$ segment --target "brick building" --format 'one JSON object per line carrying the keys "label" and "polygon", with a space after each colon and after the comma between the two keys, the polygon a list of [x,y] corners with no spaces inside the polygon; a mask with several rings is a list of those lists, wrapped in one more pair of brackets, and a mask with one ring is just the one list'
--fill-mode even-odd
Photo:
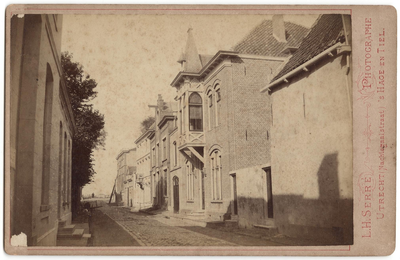
{"label": "brick building", "polygon": [[62,15],[26,15],[21,18],[14,15],[11,19],[11,65],[10,106],[10,130],[9,128],[11,158],[10,165],[11,202],[10,206],[11,222],[11,234],[26,233],[28,246],[45,246],[56,245],[57,235],[59,227],[71,224],[71,161],[72,139],[75,129],[75,125],[68,94],[62,75],[60,47],[61,45]]}
{"label": "brick building", "polygon": [[[218,51],[214,56],[198,54],[192,29],[188,29],[188,36],[185,50],[178,61],[182,68],[171,84],[177,91],[176,101],[178,101],[178,128],[171,138],[176,144],[180,160],[171,175],[172,186],[179,191],[179,200],[174,198],[172,208],[179,208],[180,213],[199,216],[212,220],[239,219],[239,225],[249,227],[255,224],[269,224],[271,214],[268,210],[268,193],[271,187],[269,170],[270,166],[270,126],[271,104],[259,93],[259,89],[268,83],[277,70],[300,44],[308,29],[295,24],[284,22],[282,16],[274,16],[273,21],[264,21],[230,51]],[[175,207],[175,201],[179,202],[179,207]]]}
{"label": "brick building", "polygon": [[276,225],[281,233],[292,236],[315,238],[330,244],[352,244],[353,238],[352,129],[351,40],[350,15],[321,15],[298,49],[273,79],[262,91],[269,92],[266,103],[272,98],[271,159],[274,216]]}

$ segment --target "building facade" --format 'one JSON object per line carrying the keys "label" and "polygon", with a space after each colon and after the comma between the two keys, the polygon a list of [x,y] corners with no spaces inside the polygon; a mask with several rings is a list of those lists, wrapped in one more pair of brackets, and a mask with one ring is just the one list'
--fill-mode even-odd
{"label": "building facade", "polygon": [[133,206],[134,191],[136,187],[136,148],[130,149],[121,151],[116,158],[117,162],[117,175],[115,181],[115,191],[114,189],[115,202],[120,205],[131,207]]}
{"label": "building facade", "polygon": [[321,15],[298,49],[263,91],[268,91],[272,98],[271,163],[274,213],[276,225],[281,233],[292,236],[307,236],[333,244],[352,244],[353,237],[352,132],[351,43],[350,15]]}
{"label": "building facade", "polygon": [[137,189],[135,195],[134,193],[133,207],[139,209],[148,208],[152,206],[151,187],[151,177],[150,166],[151,162],[150,153],[150,141],[148,137],[155,131],[152,129],[148,129],[135,141],[136,147],[137,159],[136,163],[137,171],[137,179],[136,183],[138,184],[140,189]]}
{"label": "building facade", "polygon": [[159,94],[156,106],[152,106],[155,110],[155,122],[152,129],[152,133],[148,137],[150,141],[150,157],[151,166],[150,164],[151,186],[151,195],[153,199],[153,207],[161,209],[168,209],[171,204],[170,196],[171,192],[170,163],[171,159],[170,148],[170,135],[177,126],[176,123],[176,103],[172,102],[165,102]]}
{"label": "building facade", "polygon": [[186,199],[179,206],[180,212],[197,215],[202,214],[206,219],[215,220],[238,219],[240,227],[251,227],[255,224],[264,225],[271,224],[272,204],[268,200],[271,192],[270,163],[270,128],[271,104],[259,93],[259,89],[269,82],[278,69],[298,46],[308,30],[301,26],[284,22],[282,16],[275,16],[272,21],[264,21],[230,51],[219,51],[213,56],[199,55],[191,29],[188,30],[188,36],[185,50],[179,60],[182,68],[171,85],[177,89],[178,115],[177,145],[182,159],[179,166],[181,170],[180,193],[186,195]]}
{"label": "building facade", "polygon": [[60,52],[62,28],[62,15],[25,15],[22,19],[14,15],[11,19],[11,85],[10,102],[11,106],[10,115],[11,181],[11,233],[17,235],[22,232],[27,235],[29,246],[43,246],[56,245],[57,235],[59,224],[65,225],[71,223],[71,161],[72,139],[75,129],[75,125],[66,85],[62,77],[61,56]]}

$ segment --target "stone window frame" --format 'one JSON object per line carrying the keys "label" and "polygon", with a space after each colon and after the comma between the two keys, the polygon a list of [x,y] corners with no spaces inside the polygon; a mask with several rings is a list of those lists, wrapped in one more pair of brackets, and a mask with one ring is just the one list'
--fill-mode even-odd
{"label": "stone window frame", "polygon": [[221,164],[222,156],[222,152],[218,149],[213,149],[211,153],[210,154],[210,160],[211,184],[211,197],[213,201],[220,201],[223,199],[222,194],[222,162]]}
{"label": "stone window frame", "polygon": [[[203,106],[203,99],[199,93],[197,92],[192,92],[189,96],[188,101],[189,105],[188,116],[188,126],[189,131],[194,132],[202,132],[204,128]],[[191,112],[191,108],[200,108],[200,119],[196,118],[192,118]],[[200,128],[198,123],[195,123],[193,129],[191,129],[191,121],[193,120],[200,120]],[[193,102],[193,98],[195,97],[197,97],[199,98],[199,102]]]}

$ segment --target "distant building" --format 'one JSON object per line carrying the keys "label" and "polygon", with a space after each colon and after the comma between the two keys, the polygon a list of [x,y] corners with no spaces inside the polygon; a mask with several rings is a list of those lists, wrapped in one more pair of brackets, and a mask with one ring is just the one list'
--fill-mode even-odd
{"label": "distant building", "polygon": [[153,206],[157,208],[168,209],[171,205],[171,183],[170,172],[171,168],[170,166],[171,162],[170,144],[171,146],[170,135],[177,128],[176,119],[176,103],[172,102],[166,103],[162,98],[160,94],[155,107],[155,116],[154,131],[151,132],[148,137],[150,141],[150,153],[151,163],[150,167],[151,181],[151,193],[153,200]]}
{"label": "distant building", "polygon": [[137,177],[136,182],[140,189],[137,189],[137,192],[134,193],[133,206],[139,209],[151,207],[153,200],[151,194],[151,170],[150,166],[151,162],[150,153],[150,143],[149,136],[154,134],[154,126],[148,129],[135,141],[136,147],[137,158],[136,162],[137,172]]}
{"label": "distant building", "polygon": [[351,23],[349,15],[321,15],[297,50],[267,86],[263,88],[264,92],[268,91],[270,95],[265,101],[268,105],[272,96],[271,159],[273,208],[275,223],[281,233],[292,236],[315,238],[328,244],[353,244],[353,195],[352,152],[352,94],[351,63]]}
{"label": "distant building", "polygon": [[128,207],[132,206],[133,200],[133,193],[134,185],[136,178],[136,147],[131,149],[121,151],[116,158],[117,162],[117,175],[115,181],[115,189],[114,191],[115,201],[117,204],[121,204]]}
{"label": "distant building", "polygon": [[11,19],[11,70],[10,101],[11,105],[10,118],[10,135],[11,163],[10,167],[11,201],[10,209],[11,219],[11,235],[23,233],[27,235],[29,246],[56,246],[58,228],[71,223],[71,161],[72,139],[75,129],[75,125],[68,94],[62,75],[60,47],[61,47],[62,15],[34,15],[28,14],[21,18],[14,15]]}

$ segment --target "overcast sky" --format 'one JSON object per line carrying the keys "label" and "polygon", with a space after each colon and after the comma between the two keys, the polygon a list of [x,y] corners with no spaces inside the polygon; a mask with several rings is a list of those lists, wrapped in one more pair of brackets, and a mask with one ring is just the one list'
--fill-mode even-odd
{"label": "overcast sky", "polygon": [[[111,193],[117,171],[116,157],[121,150],[135,147],[134,141],[140,136],[139,123],[149,115],[153,115],[154,111],[147,106],[156,103],[157,95],[161,93],[165,101],[172,101],[175,96],[175,90],[170,84],[180,69],[180,65],[177,61],[186,43],[187,30],[191,25],[199,53],[213,55],[219,50],[228,50],[245,36],[264,19],[272,19],[267,15],[63,15],[63,30],[61,51],[68,51],[73,53],[73,60],[82,64],[85,70],[98,84],[98,96],[93,102],[95,108],[105,115],[105,129],[107,133],[106,146],[102,149],[95,152],[95,169],[97,173],[92,184],[85,186],[83,193],[107,194]],[[309,27],[313,24],[317,16],[292,15],[284,17],[285,21],[289,21]]]}

